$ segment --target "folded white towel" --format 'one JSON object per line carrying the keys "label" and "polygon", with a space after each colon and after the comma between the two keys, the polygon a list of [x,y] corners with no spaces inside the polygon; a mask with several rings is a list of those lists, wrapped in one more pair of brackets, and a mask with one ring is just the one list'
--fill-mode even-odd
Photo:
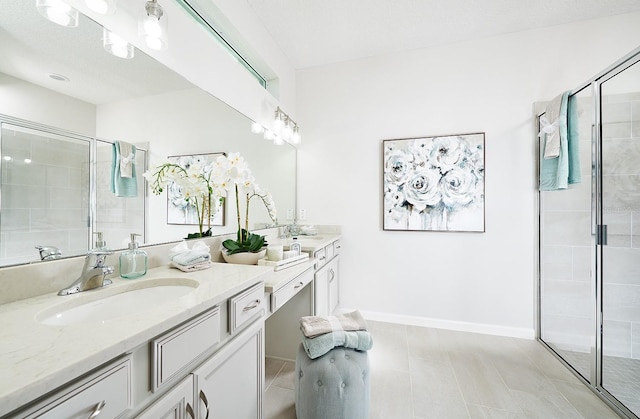
{"label": "folded white towel", "polygon": [[189,266],[211,260],[210,247],[201,241],[194,243],[193,248],[190,249],[184,240],[170,250],[169,260],[176,264],[184,266]]}
{"label": "folded white towel", "polygon": [[355,312],[341,314],[334,316],[304,316],[300,318],[301,329],[306,338],[311,338],[328,333],[338,331],[366,331],[366,323],[360,312],[356,310]]}
{"label": "folded white towel", "polygon": [[544,157],[546,159],[557,158],[560,154],[560,129],[559,129],[563,96],[563,94],[560,94],[552,100],[546,108],[545,113],[540,119],[541,126],[541,133],[546,134]]}
{"label": "folded white towel", "polygon": [[207,269],[211,267],[213,263],[209,260],[208,260],[194,264],[185,266],[186,265],[181,265],[174,262],[173,261],[169,263],[169,266],[180,270],[186,272],[190,272]]}
{"label": "folded white towel", "polygon": [[133,177],[133,167],[135,156],[135,146],[129,143],[122,141],[117,141],[119,149],[120,157],[120,176],[124,178],[129,178]]}

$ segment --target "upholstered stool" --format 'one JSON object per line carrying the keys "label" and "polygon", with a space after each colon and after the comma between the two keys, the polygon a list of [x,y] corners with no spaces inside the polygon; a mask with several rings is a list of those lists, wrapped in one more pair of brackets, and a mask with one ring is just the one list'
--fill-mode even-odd
{"label": "upholstered stool", "polygon": [[338,347],[315,359],[310,359],[306,353],[301,343],[297,353],[295,369],[295,404],[297,419],[366,419],[369,413],[370,391],[370,370],[367,352]]}

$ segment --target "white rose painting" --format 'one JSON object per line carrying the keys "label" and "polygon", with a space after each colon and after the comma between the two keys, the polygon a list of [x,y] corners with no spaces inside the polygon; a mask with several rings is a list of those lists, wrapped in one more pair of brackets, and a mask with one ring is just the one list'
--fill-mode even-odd
{"label": "white rose painting", "polygon": [[405,139],[383,140],[384,158],[384,208],[383,229],[390,230],[435,231],[457,231],[484,232],[484,133]]}

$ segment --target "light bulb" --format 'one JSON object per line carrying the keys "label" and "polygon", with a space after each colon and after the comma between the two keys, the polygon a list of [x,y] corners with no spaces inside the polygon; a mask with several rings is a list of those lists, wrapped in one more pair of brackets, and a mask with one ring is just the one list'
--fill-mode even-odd
{"label": "light bulb", "polygon": [[108,14],[112,14],[115,12],[116,4],[115,6],[116,0],[85,0],[85,3],[89,9],[93,10],[97,13],[105,15]]}
{"label": "light bulb", "polygon": [[266,130],[265,129],[264,135],[264,139],[267,140],[271,141],[274,140],[275,135],[274,134],[272,131]]}
{"label": "light bulb", "polygon": [[105,28],[103,31],[103,45],[106,51],[117,57],[121,58],[130,59],[134,57],[134,50],[133,46],[124,39],[118,35],[110,31]]}
{"label": "light bulb", "polygon": [[293,133],[291,137],[291,142],[294,144],[300,144],[301,142],[301,136],[300,136],[298,127],[297,124],[294,128]]}
{"label": "light bulb", "polygon": [[282,131],[282,135],[284,139],[284,140],[289,141],[293,133],[293,130],[289,121],[287,121],[284,126],[283,130]]}
{"label": "light bulb", "polygon": [[274,144],[279,145],[285,144],[283,139],[280,135],[275,135],[274,140]]}
{"label": "light bulb", "polygon": [[79,16],[78,11],[73,8],[65,2],[61,0],[36,0],[36,7],[40,14],[47,18],[49,20],[57,24],[67,27],[78,27],[78,18]]}
{"label": "light bulb", "polygon": [[263,133],[264,129],[258,122],[253,122],[251,126],[251,129],[252,133],[257,134]]}

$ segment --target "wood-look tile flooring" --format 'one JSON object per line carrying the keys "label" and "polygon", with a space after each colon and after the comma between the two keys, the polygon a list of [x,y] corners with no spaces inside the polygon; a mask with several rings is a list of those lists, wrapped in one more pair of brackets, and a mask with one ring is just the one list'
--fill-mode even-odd
{"label": "wood-look tile flooring", "polygon": [[[368,321],[369,330],[373,335],[374,345],[369,354],[372,372],[370,419],[521,419],[526,418],[555,419],[571,418],[580,419],[606,419],[620,417],[595,395],[537,341]],[[293,363],[267,358],[266,368],[265,419],[295,419]]]}

